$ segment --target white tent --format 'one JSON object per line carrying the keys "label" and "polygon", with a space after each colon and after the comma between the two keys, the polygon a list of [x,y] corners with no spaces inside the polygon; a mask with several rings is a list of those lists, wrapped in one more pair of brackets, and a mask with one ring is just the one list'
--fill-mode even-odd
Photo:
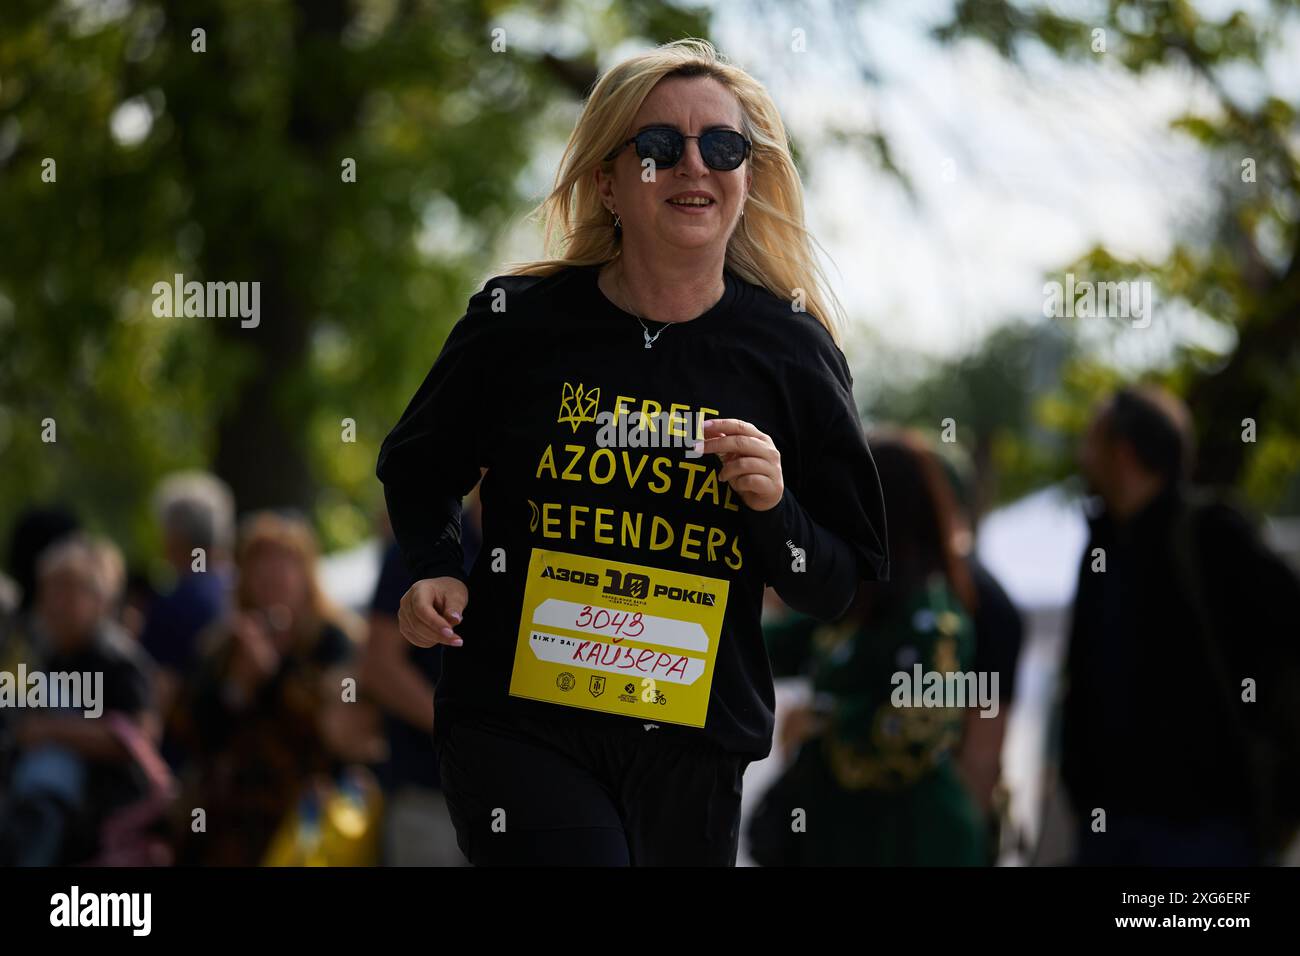
{"label": "white tent", "polygon": [[1055,611],[1068,606],[1073,599],[1080,559],[1087,540],[1087,527],[1080,499],[1059,484],[1032,493],[987,515],[980,525],[977,549],[980,559],[999,581],[1021,611]]}

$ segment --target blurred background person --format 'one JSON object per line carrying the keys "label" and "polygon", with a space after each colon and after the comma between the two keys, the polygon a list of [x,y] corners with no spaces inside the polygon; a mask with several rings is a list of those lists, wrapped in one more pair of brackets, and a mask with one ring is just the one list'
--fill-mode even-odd
{"label": "blurred background person", "polygon": [[[17,603],[0,621],[0,669],[12,671],[20,661],[30,661],[34,650],[32,629],[37,597],[37,562],[42,552],[52,544],[80,530],[80,521],[70,510],[58,506],[48,507],[32,506],[24,509],[14,521],[8,542],[7,571],[17,591]],[[3,732],[5,714],[0,709],[0,736]]]}
{"label": "blurred background person", "polygon": [[[3,612],[0,616],[0,671],[15,675],[20,665],[35,666],[41,652],[37,642],[35,614],[37,594],[37,562],[42,552],[57,540],[70,536],[79,529],[80,523],[75,514],[63,507],[28,505],[18,513],[9,531],[6,554],[6,576],[11,583]],[[14,735],[18,711],[0,706],[0,808],[2,806],[16,753]]]}
{"label": "blurred background person", "polygon": [[35,623],[41,649],[26,669],[44,672],[53,694],[56,674],[103,675],[98,701],[48,700],[42,709],[17,711],[16,754],[8,775],[5,804],[0,820],[0,858],[11,864],[42,866],[84,862],[97,851],[99,830],[109,813],[144,794],[144,786],[136,774],[134,757],[113,725],[114,715],[129,720],[143,740],[155,740],[160,729],[151,696],[151,661],[114,620],[125,579],[120,551],[107,540],[77,534],[57,541],[42,552],[37,566]]}
{"label": "blurred background person", "polygon": [[[760,803],[750,827],[751,855],[762,865],[983,865],[987,860],[985,823],[976,800],[958,773],[955,756],[965,723],[965,710],[954,707],[894,707],[892,675],[921,663],[923,671],[967,671],[973,667],[975,590],[968,567],[954,546],[955,510],[952,493],[932,450],[914,433],[879,432],[869,437],[885,498],[890,541],[891,579],[887,584],[862,584],[851,610],[836,624],[823,625],[796,614],[764,628],[775,675],[812,672],[813,707],[792,711],[780,735],[783,747],[798,750],[793,762]],[[801,808],[806,814],[806,831],[794,831],[792,814]]]}
{"label": "blurred background person", "polygon": [[207,832],[193,833],[189,816],[177,821],[182,830],[181,862],[226,865],[258,865],[272,837],[316,775],[333,775],[340,758],[356,759],[357,753],[339,754],[333,740],[354,732],[366,706],[360,702],[342,705],[357,710],[339,712],[340,687],[328,679],[353,660],[355,621],[323,595],[317,576],[316,536],[302,519],[277,513],[257,512],[244,519],[236,559],[238,577],[234,613],[210,634],[204,657],[177,713],[187,719],[180,738],[188,746],[193,765],[185,781],[193,797],[181,804],[206,810]]}
{"label": "blurred background person", "polygon": [[146,569],[137,565],[127,569],[118,618],[123,629],[135,640],[140,640],[151,612],[160,595],[154,586]]}
{"label": "blurred background person", "polygon": [[[139,640],[157,664],[157,697],[160,710],[170,726],[170,715],[180,686],[197,662],[199,634],[222,616],[234,581],[228,558],[233,538],[235,514],[234,498],[224,481],[204,472],[181,472],[166,477],[156,493],[156,517],[162,533],[164,557],[176,577],[172,588],[152,602]],[[164,753],[175,766],[181,757],[169,738]]]}
{"label": "blurred background person", "polygon": [[957,755],[957,768],[987,822],[989,863],[996,863],[1002,833],[1009,810],[1009,795],[1002,781],[1002,751],[1015,694],[1017,668],[1025,631],[1023,617],[994,575],[980,562],[976,550],[976,507],[970,458],[947,444],[935,455],[953,494],[953,548],[965,561],[977,599],[973,616],[975,642],[974,669],[977,673],[997,674],[999,706],[996,716],[984,716],[968,710]]}
{"label": "blurred background person", "polygon": [[[442,645],[424,648],[409,644],[399,632],[397,618],[401,599],[414,582],[395,543],[385,510],[379,518],[384,551],[379,578],[369,607],[368,634],[362,657],[361,680],[368,693],[383,709],[388,756],[379,773],[386,794],[384,864],[396,866],[468,865],[456,842],[456,837],[441,789],[433,743],[434,691],[441,669]],[[480,546],[476,490],[467,500],[460,520],[466,571],[472,566]]]}
{"label": "blurred background person", "polygon": [[221,615],[233,583],[233,572],[229,560],[234,531],[235,502],[228,486],[218,478],[202,471],[171,474],[161,483],[155,497],[155,513],[162,537],[163,556],[175,576],[172,587],[154,602],[140,640],[173,682],[183,676],[196,658],[198,634]]}
{"label": "blurred background person", "polygon": [[[1295,819],[1297,792],[1296,702],[1300,697],[1296,676],[1295,608],[1300,605],[1300,583],[1288,566],[1265,547],[1249,523],[1231,505],[1190,494],[1186,480],[1193,458],[1190,413],[1177,398],[1153,385],[1122,389],[1098,407],[1081,446],[1081,469],[1100,506],[1090,519],[1090,536],[1081,566],[1070,634],[1062,731],[1062,778],[1077,816],[1077,859],[1080,864],[1137,865],[1248,865],[1268,861],[1280,849],[1287,818]],[[1245,701],[1244,680],[1258,681],[1258,703]]]}

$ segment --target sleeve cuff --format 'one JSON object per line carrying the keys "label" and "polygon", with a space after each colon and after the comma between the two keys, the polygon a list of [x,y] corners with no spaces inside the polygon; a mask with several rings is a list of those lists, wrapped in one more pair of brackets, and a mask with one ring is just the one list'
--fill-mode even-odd
{"label": "sleeve cuff", "polygon": [[446,577],[452,577],[456,578],[468,586],[469,576],[462,565],[436,562],[431,562],[418,566],[413,577],[417,581],[431,578]]}
{"label": "sleeve cuff", "polygon": [[746,518],[752,532],[758,535],[784,534],[788,531],[790,512],[794,503],[794,497],[789,487],[785,486],[781,497],[775,506],[764,511],[756,511],[744,506]]}

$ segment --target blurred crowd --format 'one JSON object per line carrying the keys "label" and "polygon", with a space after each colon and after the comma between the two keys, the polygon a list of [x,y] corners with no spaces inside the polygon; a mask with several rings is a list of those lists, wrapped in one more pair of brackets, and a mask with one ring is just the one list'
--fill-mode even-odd
{"label": "blurred crowd", "polygon": [[[1089,532],[1080,566],[1044,766],[1066,811],[1069,858],[1081,866],[1259,865],[1280,862],[1300,826],[1300,634],[1293,615],[1300,604],[1300,583],[1294,569],[1266,546],[1257,526],[1229,498],[1190,486],[1195,434],[1187,407],[1159,386],[1125,387],[1099,404],[1078,450]],[[804,674],[812,681],[812,700],[788,713],[778,735],[789,761],[748,825],[752,855],[760,864],[982,865],[1007,848],[1007,798],[999,759],[1024,629],[1021,617],[993,577],[975,559],[967,483],[938,448],[916,433],[880,432],[871,437],[887,505],[892,581],[863,587],[847,618],[828,626],[792,615],[776,615],[765,629],[775,673]],[[995,674],[1001,706],[914,707],[894,696],[895,678],[920,664],[923,672]]]}
{"label": "blurred crowd", "polygon": [[[437,786],[431,739],[439,650],[410,647],[398,634],[395,614],[410,582],[386,526],[380,575],[368,608],[361,613],[334,604],[321,586],[316,536],[302,515],[272,510],[247,514],[238,522],[230,489],[212,475],[196,472],[171,475],[157,492],[156,512],[171,583],[157,591],[144,573],[129,573],[115,544],[83,529],[74,513],[58,508],[33,508],[22,515],[12,531],[8,557],[13,596],[0,624],[0,672],[103,675],[95,720],[74,700],[45,701],[40,708],[0,707],[0,863],[9,865],[106,864],[147,865],[406,864],[453,865],[462,862]],[[464,523],[467,560],[474,559],[477,522],[472,503]]]}
{"label": "blurred crowd", "polygon": [[[74,700],[48,699],[38,707],[0,706],[0,864],[307,865],[464,865],[439,789],[431,735],[441,649],[411,647],[397,631],[397,608],[411,581],[382,520],[383,561],[368,607],[345,610],[321,586],[316,537],[303,515],[268,510],[237,517],[233,496],[218,478],[198,472],[173,475],[158,489],[155,512],[170,580],[164,588],[125,566],[121,551],[62,508],[34,508],[21,515],[9,535],[8,589],[0,592],[0,674],[40,673],[102,674],[101,717],[89,720]],[[1300,581],[1237,507],[1188,486],[1193,433],[1185,407],[1159,388],[1124,388],[1099,406],[1078,455],[1088,492],[1090,540],[1082,558],[1050,758],[1073,808],[1074,859],[1081,864],[1160,865],[1273,863],[1300,822],[1300,657],[1292,614],[1300,602]],[[1000,761],[1024,633],[1023,617],[975,554],[976,511],[969,468],[946,448],[908,430],[870,434],[886,500],[893,574],[889,584],[863,584],[849,613],[830,625],[801,617],[770,595],[764,618],[774,675],[803,675],[812,691],[805,703],[781,715],[775,747],[784,768],[746,825],[750,853],[759,864],[987,865],[999,858],[1008,802]],[[921,707],[899,704],[896,675],[915,671],[989,676],[993,699]],[[470,498],[461,524],[467,567],[479,551],[477,502]]]}

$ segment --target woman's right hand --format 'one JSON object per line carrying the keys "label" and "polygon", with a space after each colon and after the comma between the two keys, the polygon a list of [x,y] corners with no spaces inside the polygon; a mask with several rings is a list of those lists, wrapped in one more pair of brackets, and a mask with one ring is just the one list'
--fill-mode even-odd
{"label": "woman's right hand", "polygon": [[461,647],[463,641],[454,631],[454,627],[460,623],[463,610],[468,603],[468,589],[458,578],[448,576],[418,580],[402,598],[398,614],[399,631],[407,641],[418,647],[430,647],[439,644]]}

